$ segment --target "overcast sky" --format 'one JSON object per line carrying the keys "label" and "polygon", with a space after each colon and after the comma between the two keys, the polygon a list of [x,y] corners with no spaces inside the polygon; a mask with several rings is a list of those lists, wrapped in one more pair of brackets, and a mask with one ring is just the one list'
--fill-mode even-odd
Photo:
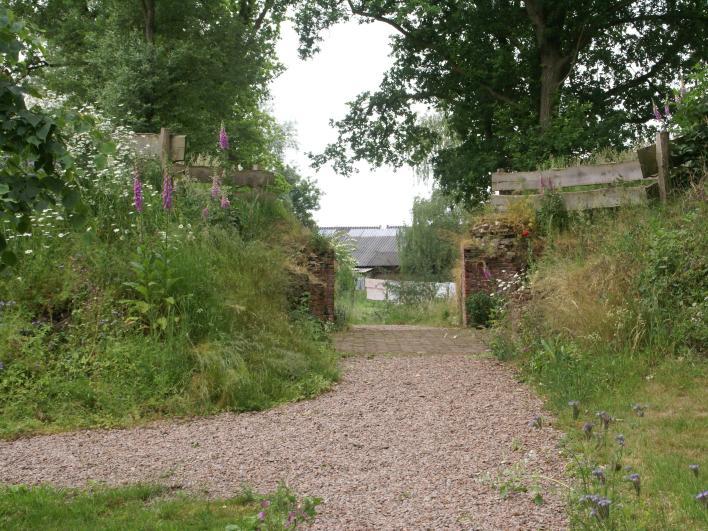
{"label": "overcast sky", "polygon": [[336,139],[336,131],[328,125],[331,118],[341,119],[347,112],[346,104],[362,91],[376,89],[390,64],[388,38],[390,33],[384,24],[360,25],[354,22],[339,25],[330,30],[321,46],[321,52],[308,61],[301,61],[297,55],[297,37],[291,26],[284,26],[278,49],[280,59],[287,69],[275,82],[272,88],[274,113],[279,122],[293,122],[297,132],[298,150],[289,150],[288,161],[298,167],[303,175],[315,177],[323,193],[320,210],[314,214],[319,226],[338,225],[396,225],[410,222],[410,210],[415,196],[430,196],[430,184],[420,183],[411,168],[404,168],[395,172],[389,168],[373,170],[363,163],[358,166],[360,172],[348,178],[337,175],[328,166],[316,173],[310,167],[306,152],[319,152],[330,142]]}

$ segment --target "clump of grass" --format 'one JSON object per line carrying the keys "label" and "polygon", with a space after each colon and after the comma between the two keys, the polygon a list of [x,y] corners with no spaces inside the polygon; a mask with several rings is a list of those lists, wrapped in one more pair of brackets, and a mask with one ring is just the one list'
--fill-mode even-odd
{"label": "clump of grass", "polygon": [[307,497],[299,498],[283,484],[271,494],[259,495],[245,489],[239,496],[222,500],[206,500],[185,494],[171,492],[167,487],[151,485],[135,485],[120,488],[93,487],[88,490],[58,489],[46,486],[37,487],[13,486],[0,488],[0,526],[4,529],[102,529],[111,530],[134,529],[168,530],[179,529],[238,529],[246,531],[261,529],[281,530],[294,529],[299,524],[313,522],[319,499]]}
{"label": "clump of grass", "polygon": [[[499,324],[493,345],[495,353],[502,359],[512,359],[545,396],[568,434],[565,447],[576,481],[572,516],[577,527],[689,529],[708,526],[708,514],[695,497],[705,487],[688,466],[694,463],[705,469],[708,434],[704,420],[708,413],[703,396],[708,380],[705,322],[708,262],[708,236],[705,231],[706,203],[684,197],[668,207],[653,206],[574,217],[566,231],[547,238],[545,255],[534,264],[530,278],[531,298],[512,327],[508,320]],[[603,469],[603,482],[591,472]],[[507,320],[520,313],[507,311]],[[603,501],[601,512],[594,500]]]}

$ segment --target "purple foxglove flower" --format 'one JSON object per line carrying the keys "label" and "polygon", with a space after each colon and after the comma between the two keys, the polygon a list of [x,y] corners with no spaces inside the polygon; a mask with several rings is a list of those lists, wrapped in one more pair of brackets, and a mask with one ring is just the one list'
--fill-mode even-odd
{"label": "purple foxglove flower", "polygon": [[219,134],[219,146],[221,150],[225,151],[229,149],[229,138],[226,131],[224,126],[222,122],[221,128]]}
{"label": "purple foxglove flower", "polygon": [[134,198],[134,205],[136,212],[141,213],[143,210],[143,198],[142,185],[139,172],[135,171],[134,174],[133,186]]}
{"label": "purple foxglove flower", "polygon": [[212,183],[211,194],[212,199],[217,199],[221,193],[220,183],[218,177],[214,176],[212,179]]}
{"label": "purple foxglove flower", "polygon": [[209,208],[207,205],[202,211],[202,216],[205,221],[208,219],[209,215]]}
{"label": "purple foxglove flower", "polygon": [[653,100],[652,102],[652,107],[654,116],[656,120],[661,121],[663,120],[661,113],[658,108],[655,102]]}
{"label": "purple foxglove flower", "polygon": [[169,175],[165,170],[163,180],[162,201],[163,209],[167,210],[171,210],[173,205],[173,184],[172,179]]}
{"label": "purple foxglove flower", "polygon": [[226,209],[230,207],[230,202],[226,195],[222,195],[221,197],[220,206],[222,209]]}

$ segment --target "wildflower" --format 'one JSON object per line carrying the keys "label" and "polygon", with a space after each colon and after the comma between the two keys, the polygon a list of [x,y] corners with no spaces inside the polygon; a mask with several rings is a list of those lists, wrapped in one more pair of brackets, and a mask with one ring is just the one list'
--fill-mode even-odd
{"label": "wildflower", "polygon": [[172,178],[169,175],[165,170],[163,180],[162,201],[163,209],[167,210],[171,210],[172,206],[173,186]]}
{"label": "wildflower", "polygon": [[615,439],[619,446],[624,447],[625,445],[625,438],[623,434],[618,434]]}
{"label": "wildflower", "polygon": [[526,238],[529,237],[530,233],[531,232],[527,229],[524,229],[522,233],[522,237]]}
{"label": "wildflower", "polygon": [[230,202],[226,195],[222,195],[221,199],[220,206],[222,209],[225,209],[230,207]]}
{"label": "wildflower", "polygon": [[697,477],[699,472],[699,465],[697,464],[690,464],[688,468],[689,468],[692,473]]}
{"label": "wildflower", "polygon": [[586,438],[590,439],[592,435],[593,424],[589,422],[586,422],[583,426],[583,431],[585,434]]}
{"label": "wildflower", "polygon": [[568,406],[572,408],[573,418],[573,419],[577,419],[579,416],[579,401],[575,400],[572,400],[568,402]]}
{"label": "wildflower", "polygon": [[529,420],[528,426],[533,428],[540,429],[542,426],[542,417],[540,416],[535,416],[530,422]]}
{"label": "wildflower", "polygon": [[212,181],[211,195],[212,199],[214,199],[218,198],[221,193],[220,183],[218,178],[215,176],[213,176]]}
{"label": "wildflower", "polygon": [[224,126],[222,122],[221,128],[219,134],[219,146],[221,150],[225,151],[229,149],[229,139]]}
{"label": "wildflower", "polygon": [[265,513],[264,511],[260,511],[257,516],[259,520],[263,521],[264,519],[265,521]]}
{"label": "wildflower", "polygon": [[262,500],[260,505],[263,509],[267,509],[270,505],[270,501],[266,499],[267,500]]}
{"label": "wildflower", "polygon": [[701,492],[697,495],[695,497],[696,500],[703,503],[706,506],[708,506],[708,490],[706,490]]}
{"label": "wildflower", "polygon": [[604,429],[607,430],[611,421],[613,420],[611,416],[606,412],[605,411],[601,411],[596,413],[596,415],[601,421]]}
{"label": "wildflower", "polygon": [[625,480],[629,481],[632,483],[637,495],[639,496],[641,487],[641,479],[639,474],[638,473],[634,473],[625,477]]}
{"label": "wildflower", "polygon": [[592,472],[592,475],[602,483],[604,484],[606,479],[603,469],[598,467],[599,468],[595,468]]}
{"label": "wildflower", "polygon": [[207,205],[202,211],[202,216],[205,221],[208,219],[209,215],[209,209]]}
{"label": "wildflower", "polygon": [[590,513],[594,517],[601,519],[607,519],[609,516],[609,509],[612,502],[609,499],[593,494],[582,496],[579,501],[582,503],[590,504],[594,506]]}
{"label": "wildflower", "polygon": [[663,120],[661,113],[658,108],[655,102],[652,99],[652,107],[654,116],[656,120],[661,121]]}
{"label": "wildflower", "polygon": [[28,249],[23,252],[27,255],[28,255],[32,254],[34,250]]}
{"label": "wildflower", "polygon": [[139,174],[136,169],[134,173],[133,189],[134,197],[134,202],[135,210],[140,214],[143,210],[143,196],[142,185]]}

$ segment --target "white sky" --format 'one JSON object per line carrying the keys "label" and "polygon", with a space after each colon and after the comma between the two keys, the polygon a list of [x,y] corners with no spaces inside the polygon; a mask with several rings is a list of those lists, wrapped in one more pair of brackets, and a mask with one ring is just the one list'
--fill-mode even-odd
{"label": "white sky", "polygon": [[291,25],[283,26],[282,37],[277,49],[280,59],[287,69],[272,85],[273,113],[279,122],[292,122],[297,132],[298,149],[288,151],[288,162],[299,168],[302,175],[315,177],[322,192],[321,209],[314,215],[318,225],[393,225],[410,223],[410,212],[415,196],[430,196],[431,183],[420,183],[411,168],[403,168],[395,172],[391,168],[372,169],[364,163],[358,165],[359,172],[348,178],[336,174],[329,166],[315,173],[305,153],[310,152],[319,153],[329,143],[336,139],[336,130],[330,127],[329,120],[343,118],[347,110],[346,104],[362,91],[376,89],[390,64],[388,39],[390,32],[384,24],[359,25],[355,21],[333,27],[321,44],[321,51],[308,61],[301,61],[297,54],[297,36]]}

